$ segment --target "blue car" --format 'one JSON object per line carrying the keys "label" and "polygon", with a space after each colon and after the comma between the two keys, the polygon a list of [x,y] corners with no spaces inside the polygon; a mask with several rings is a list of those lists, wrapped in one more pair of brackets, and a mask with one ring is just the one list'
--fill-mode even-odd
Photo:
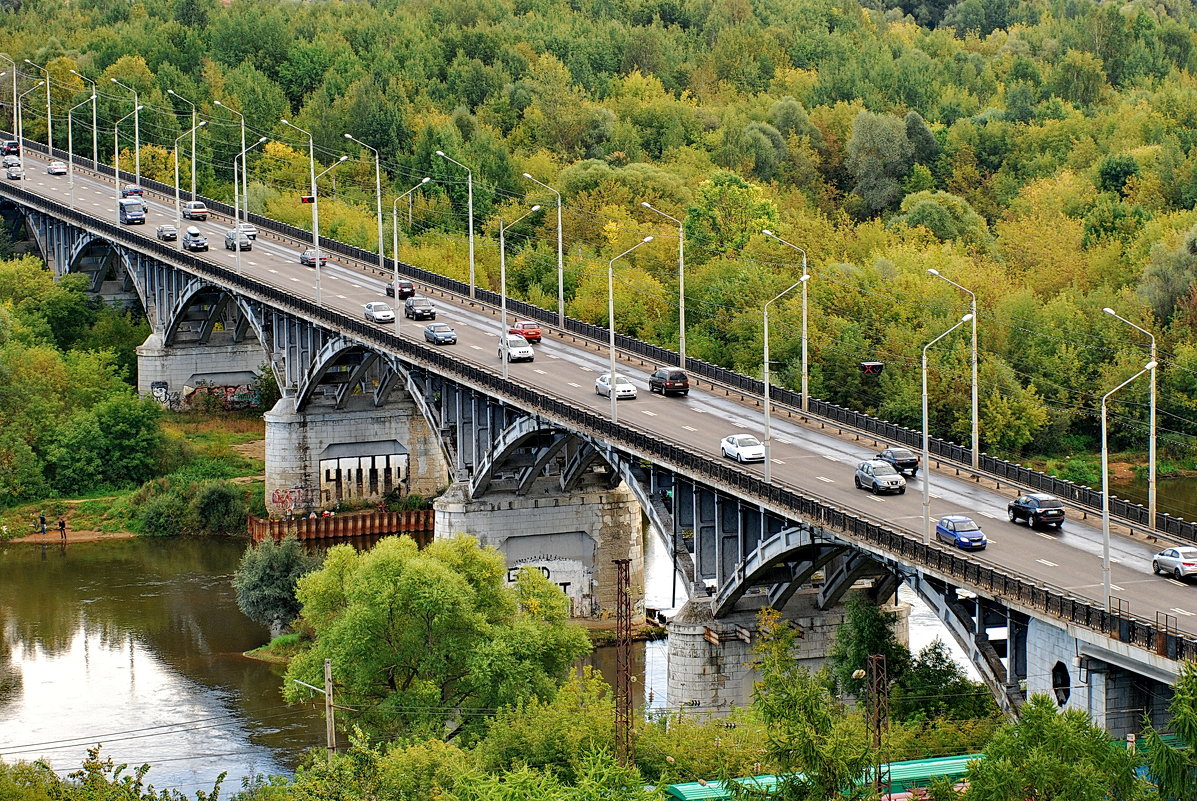
{"label": "blue car", "polygon": [[435,344],[456,344],[457,340],[457,336],[454,330],[449,326],[443,323],[434,323],[424,327],[424,337],[426,341]]}
{"label": "blue car", "polygon": [[981,550],[987,547],[988,541],[985,535],[978,525],[969,517],[961,515],[948,515],[940,519],[936,527],[936,534],[938,539],[966,550]]}

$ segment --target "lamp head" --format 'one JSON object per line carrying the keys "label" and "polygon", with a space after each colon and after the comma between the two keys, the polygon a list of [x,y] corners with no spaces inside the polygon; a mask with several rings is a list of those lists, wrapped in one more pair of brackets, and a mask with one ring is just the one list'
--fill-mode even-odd
{"label": "lamp head", "polygon": [[175,91],[172,89],[168,89],[168,94],[172,95],[176,95]]}
{"label": "lamp head", "polygon": [[110,81],[115,84],[116,84],[120,83],[114,78],[110,78]]}
{"label": "lamp head", "polygon": [[652,206],[647,202],[641,202],[641,206],[646,208],[650,208],[651,210]]}
{"label": "lamp head", "polygon": [[342,155],[338,161],[338,163],[348,160],[349,156],[347,155]]}
{"label": "lamp head", "polygon": [[6,70],[5,72],[0,72],[0,77],[6,76],[8,74]]}
{"label": "lamp head", "polygon": [[523,175],[526,179],[533,180],[532,176],[528,173],[526,171]]}
{"label": "lamp head", "polygon": [[41,86],[45,84],[45,81],[43,80],[37,83],[34,88],[40,87]]}
{"label": "lamp head", "polygon": [[811,275],[809,274],[805,274],[799,279],[799,283],[804,283],[811,279]]}
{"label": "lamp head", "polygon": [[937,269],[933,268],[930,268],[926,271],[930,274],[934,276],[939,276],[939,273]]}
{"label": "lamp head", "polygon": [[643,243],[647,243],[653,241],[654,237],[652,236],[645,236],[642,241]]}
{"label": "lamp head", "polygon": [[1103,307],[1103,312],[1110,315],[1115,315],[1116,317],[1116,313],[1112,308],[1108,307],[1105,307],[1104,309]]}
{"label": "lamp head", "polygon": [[973,320],[973,315],[970,313],[964,315],[961,319],[961,323],[967,322]]}
{"label": "lamp head", "polygon": [[535,205],[530,209],[530,213],[539,211],[542,207],[539,205]]}
{"label": "lamp head", "polygon": [[290,125],[289,121],[288,120],[284,118],[280,118],[280,120],[283,124]]}
{"label": "lamp head", "polygon": [[347,139],[353,139],[352,135],[348,133],[344,133],[343,136]]}
{"label": "lamp head", "polygon": [[224,106],[224,104],[219,100],[215,100],[213,101],[214,105],[225,107]]}
{"label": "lamp head", "polygon": [[421,180],[420,184],[424,184],[430,182],[431,178],[429,177],[425,177]]}
{"label": "lamp head", "polygon": [[1151,361],[1145,365],[1144,370],[1147,371],[1153,370],[1157,367],[1158,363],[1157,361]]}
{"label": "lamp head", "polygon": [[30,59],[26,58],[24,59],[24,63],[26,63],[32,65],[33,65],[33,63]]}
{"label": "lamp head", "polygon": [[258,144],[261,144],[267,141],[267,137],[263,136],[258,140]]}
{"label": "lamp head", "polygon": [[139,105],[135,107],[135,111],[139,111],[143,109],[144,107],[143,105]]}
{"label": "lamp head", "polygon": [[435,154],[442,157],[446,157],[444,151],[440,150],[437,150],[436,149]]}
{"label": "lamp head", "polygon": [[198,128],[196,129],[206,126],[207,122],[208,121],[200,121],[196,127]]}
{"label": "lamp head", "polygon": [[762,229],[761,233],[767,236],[773,237],[777,236],[770,230],[766,229]]}

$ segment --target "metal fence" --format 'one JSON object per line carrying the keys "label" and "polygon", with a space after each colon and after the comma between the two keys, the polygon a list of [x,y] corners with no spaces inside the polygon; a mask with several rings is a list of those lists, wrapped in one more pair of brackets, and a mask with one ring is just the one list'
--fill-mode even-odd
{"label": "metal fence", "polygon": [[[1101,510],[1101,492],[983,453],[979,457],[979,470],[997,479],[1035,491],[1049,492],[1086,509]],[[809,414],[897,445],[922,449],[921,432],[812,397],[809,402]],[[1136,527],[1151,528],[1177,539],[1197,544],[1197,523],[1157,512],[1154,528],[1147,507],[1112,495],[1109,502],[1110,514]],[[684,368],[694,375],[750,395],[763,397],[764,381],[688,356]],[[680,366],[680,355],[669,349],[616,333],[616,348],[663,366]],[[400,261],[397,271],[406,277],[460,296],[470,296],[469,284]],[[931,436],[928,450],[940,460],[971,468],[971,448]],[[373,265],[378,263],[378,253],[321,236],[321,250]],[[551,325],[558,324],[557,313],[520,300],[506,299],[509,314]],[[262,229],[306,243],[312,243],[312,232],[251,213],[248,219]],[[566,317],[564,330],[586,339],[605,344],[609,339],[609,328]],[[793,412],[801,409],[801,392],[771,385],[770,401]],[[479,301],[498,307],[501,303],[500,294],[476,287],[474,295]],[[143,178],[144,187],[172,196],[176,187]],[[201,197],[209,208],[221,214],[232,216],[232,206]],[[114,168],[102,163],[97,168],[89,160],[76,158],[76,162],[110,176]],[[45,154],[46,146],[27,140],[26,147]],[[385,275],[395,271],[394,259],[383,260]],[[190,192],[180,193],[180,200],[190,199]],[[57,149],[54,154],[64,158],[68,154]],[[134,176],[121,171],[131,182]]]}
{"label": "metal fence", "polygon": [[418,340],[404,340],[354,317],[331,310],[192,255],[130,233],[114,223],[97,219],[6,183],[0,192],[160,259],[184,267],[188,271],[345,334],[490,395],[500,397],[558,423],[689,476],[727,488],[785,516],[805,520],[843,534],[846,538],[870,545],[907,564],[918,565],[1014,605],[1096,631],[1174,660],[1197,659],[1197,638],[1178,633],[1173,627],[1118,611],[1109,611],[1058,588],[1050,587],[982,565],[956,553],[923,543],[921,539],[857,517],[854,513],[804,495],[791,487],[765,482],[755,476],[622,423],[614,423],[591,410],[514,383],[494,374],[460,361]]}

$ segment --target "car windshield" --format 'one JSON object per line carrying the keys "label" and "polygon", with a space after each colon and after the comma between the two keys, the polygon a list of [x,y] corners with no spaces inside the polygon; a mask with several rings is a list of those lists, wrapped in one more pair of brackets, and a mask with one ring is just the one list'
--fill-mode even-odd
{"label": "car windshield", "polygon": [[749,447],[762,445],[761,443],[755,436],[740,436],[735,439],[736,444],[741,447]]}
{"label": "car windshield", "polygon": [[631,385],[630,380],[623,376],[617,374],[616,379],[616,385]]}
{"label": "car windshield", "polygon": [[874,466],[874,475],[895,475],[896,473],[895,469],[891,466],[885,463],[879,463]]}
{"label": "car windshield", "polygon": [[449,327],[444,324],[433,324],[428,327],[428,330],[435,333],[446,333],[450,331]]}
{"label": "car windshield", "polygon": [[980,530],[978,525],[973,520],[957,520],[955,523],[955,530],[958,532],[966,533]]}
{"label": "car windshield", "polygon": [[914,458],[914,454],[910,451],[906,449],[892,449],[890,452],[894,458],[906,460]]}

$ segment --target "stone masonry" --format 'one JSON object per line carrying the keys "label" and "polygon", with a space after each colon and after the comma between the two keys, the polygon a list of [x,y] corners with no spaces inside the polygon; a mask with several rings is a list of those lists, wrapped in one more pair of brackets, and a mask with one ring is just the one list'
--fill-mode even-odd
{"label": "stone masonry", "polygon": [[158,397],[164,392],[171,394],[183,393],[186,382],[193,376],[207,374],[258,373],[267,358],[260,344],[256,341],[223,344],[189,345],[167,347],[163,345],[161,333],[151,333],[145,342],[136,349],[137,357],[138,390],[140,394]]}

